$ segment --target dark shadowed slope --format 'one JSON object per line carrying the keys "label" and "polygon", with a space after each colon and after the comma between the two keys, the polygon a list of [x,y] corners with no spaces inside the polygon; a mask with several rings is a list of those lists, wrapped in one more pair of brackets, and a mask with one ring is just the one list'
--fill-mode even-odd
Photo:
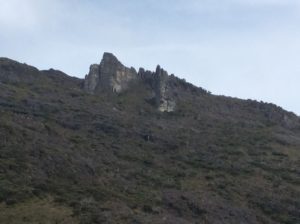
{"label": "dark shadowed slope", "polygon": [[33,67],[4,58],[0,60],[0,223],[142,223],[168,223],[172,224],[199,223],[300,223],[300,124],[299,117],[272,104],[213,95],[204,90],[168,74],[158,67],[156,72],[128,69],[111,57],[91,67],[91,71],[85,80],[74,78],[56,70],[40,71]]}

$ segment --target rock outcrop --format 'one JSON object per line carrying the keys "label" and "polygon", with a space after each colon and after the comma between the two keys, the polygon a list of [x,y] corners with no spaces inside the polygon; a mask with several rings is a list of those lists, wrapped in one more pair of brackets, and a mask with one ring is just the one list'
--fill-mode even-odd
{"label": "rock outcrop", "polygon": [[172,88],[171,82],[173,77],[168,75],[169,74],[158,65],[155,72],[147,71],[146,71],[142,68],[139,69],[139,73],[138,74],[143,83],[151,86],[153,92],[155,104],[160,112],[171,112],[175,110],[176,104],[175,99],[174,88]]}
{"label": "rock outcrop", "polygon": [[174,90],[171,85],[172,76],[167,75],[169,74],[158,65],[155,72],[147,71],[140,67],[138,74],[134,68],[129,68],[123,65],[113,54],[109,53],[104,53],[103,58],[100,64],[92,64],[88,75],[86,75],[84,83],[84,89],[91,94],[95,94],[103,92],[121,93],[129,88],[132,83],[136,82],[140,82],[141,84],[150,86],[152,90],[153,94],[153,99],[158,110],[162,112],[171,112],[175,110],[176,104],[174,94]]}
{"label": "rock outcrop", "polygon": [[89,73],[90,74],[86,75],[84,83],[84,88],[87,92],[92,93],[94,93],[99,83],[100,77],[100,66],[97,64],[92,64],[90,67]]}
{"label": "rock outcrop", "polygon": [[157,66],[155,76],[155,82],[156,86],[155,87],[157,104],[159,111],[164,112],[171,112],[175,110],[176,103],[175,100],[174,96],[173,91],[174,90],[171,85],[171,79],[167,72],[164,70],[159,67],[161,66]]}
{"label": "rock outcrop", "polygon": [[129,88],[130,83],[134,81],[138,78],[136,70],[132,68],[125,67],[113,54],[109,53],[104,53],[103,58],[100,64],[94,64],[90,66],[89,74],[85,77],[84,88],[87,92],[95,94],[95,93],[103,91],[107,91],[119,93]]}

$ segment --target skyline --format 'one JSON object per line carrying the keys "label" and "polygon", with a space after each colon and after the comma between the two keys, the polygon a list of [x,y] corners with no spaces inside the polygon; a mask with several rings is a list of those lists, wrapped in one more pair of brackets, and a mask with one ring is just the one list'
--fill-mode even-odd
{"label": "skyline", "polygon": [[155,70],[156,65],[160,64],[165,70],[196,85],[206,89],[214,94],[230,96],[245,99],[253,99],[274,103],[288,110],[300,115],[300,106],[298,84],[300,80],[300,63],[296,60],[300,50],[300,2],[293,0],[280,1],[276,0],[225,0],[221,1],[213,0],[207,0],[201,1],[191,0],[187,3],[182,0],[169,1],[163,0],[159,2],[151,0],[140,1],[136,0],[128,1],[114,0],[110,1],[48,0],[41,1],[35,0],[14,0],[8,1],[0,0],[0,49],[1,57],[6,57],[35,66],[40,69],[58,69],[70,75],[82,78],[88,73],[89,65],[100,62],[103,52],[112,52],[125,66],[142,67],[149,70]]}

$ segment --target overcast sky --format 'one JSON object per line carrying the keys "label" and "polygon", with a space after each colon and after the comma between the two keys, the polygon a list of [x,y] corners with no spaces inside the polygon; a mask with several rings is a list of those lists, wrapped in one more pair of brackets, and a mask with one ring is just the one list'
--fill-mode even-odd
{"label": "overcast sky", "polygon": [[88,71],[89,65],[100,61],[104,51],[113,52],[125,65],[137,68],[142,67],[153,71],[158,63],[168,71],[210,91],[215,94],[227,95],[247,99],[255,99],[274,103],[300,115],[300,0],[138,0],[4,0],[0,0],[0,56],[7,57],[36,66],[40,69],[46,69],[53,68],[61,70],[72,76],[83,77]]}

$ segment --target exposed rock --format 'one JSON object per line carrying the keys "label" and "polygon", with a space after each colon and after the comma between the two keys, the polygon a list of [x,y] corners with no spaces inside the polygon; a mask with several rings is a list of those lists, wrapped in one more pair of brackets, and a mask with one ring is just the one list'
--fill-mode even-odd
{"label": "exposed rock", "polygon": [[168,75],[169,74],[158,65],[155,72],[147,71],[146,71],[142,68],[139,69],[139,76],[143,83],[150,86],[152,88],[153,92],[153,97],[155,104],[160,112],[171,112],[175,110],[176,104],[174,93],[175,89],[171,86],[172,77]]}
{"label": "exposed rock", "polygon": [[171,112],[175,110],[176,103],[172,91],[173,90],[170,85],[170,80],[169,76],[167,72],[160,68],[160,66],[157,66],[155,76],[155,88],[157,105],[160,112]]}
{"label": "exposed rock", "polygon": [[127,89],[132,81],[137,80],[137,73],[134,68],[129,68],[124,66],[113,54],[109,53],[104,53],[103,58],[100,65],[95,64],[90,66],[90,70],[89,74],[85,77],[84,88],[87,92],[91,93],[95,93],[101,91],[106,91],[119,93]]}
{"label": "exposed rock", "polygon": [[93,93],[95,90],[99,82],[100,73],[99,70],[100,70],[99,68],[100,66],[96,64],[92,64],[90,67],[90,70],[88,75],[86,75],[84,85],[84,89],[88,92]]}
{"label": "exposed rock", "polygon": [[85,77],[84,88],[87,92],[94,94],[101,91],[110,92],[120,93],[128,89],[131,83],[138,81],[142,84],[147,85],[151,87],[153,92],[153,96],[152,96],[159,111],[164,112],[170,112],[175,110],[176,103],[174,97],[173,90],[170,84],[170,77],[166,71],[157,66],[156,72],[146,71],[141,67],[138,74],[134,68],[128,68],[123,65],[113,54],[109,53],[104,53],[103,58],[100,65],[96,64],[91,65],[90,68],[89,74]]}

